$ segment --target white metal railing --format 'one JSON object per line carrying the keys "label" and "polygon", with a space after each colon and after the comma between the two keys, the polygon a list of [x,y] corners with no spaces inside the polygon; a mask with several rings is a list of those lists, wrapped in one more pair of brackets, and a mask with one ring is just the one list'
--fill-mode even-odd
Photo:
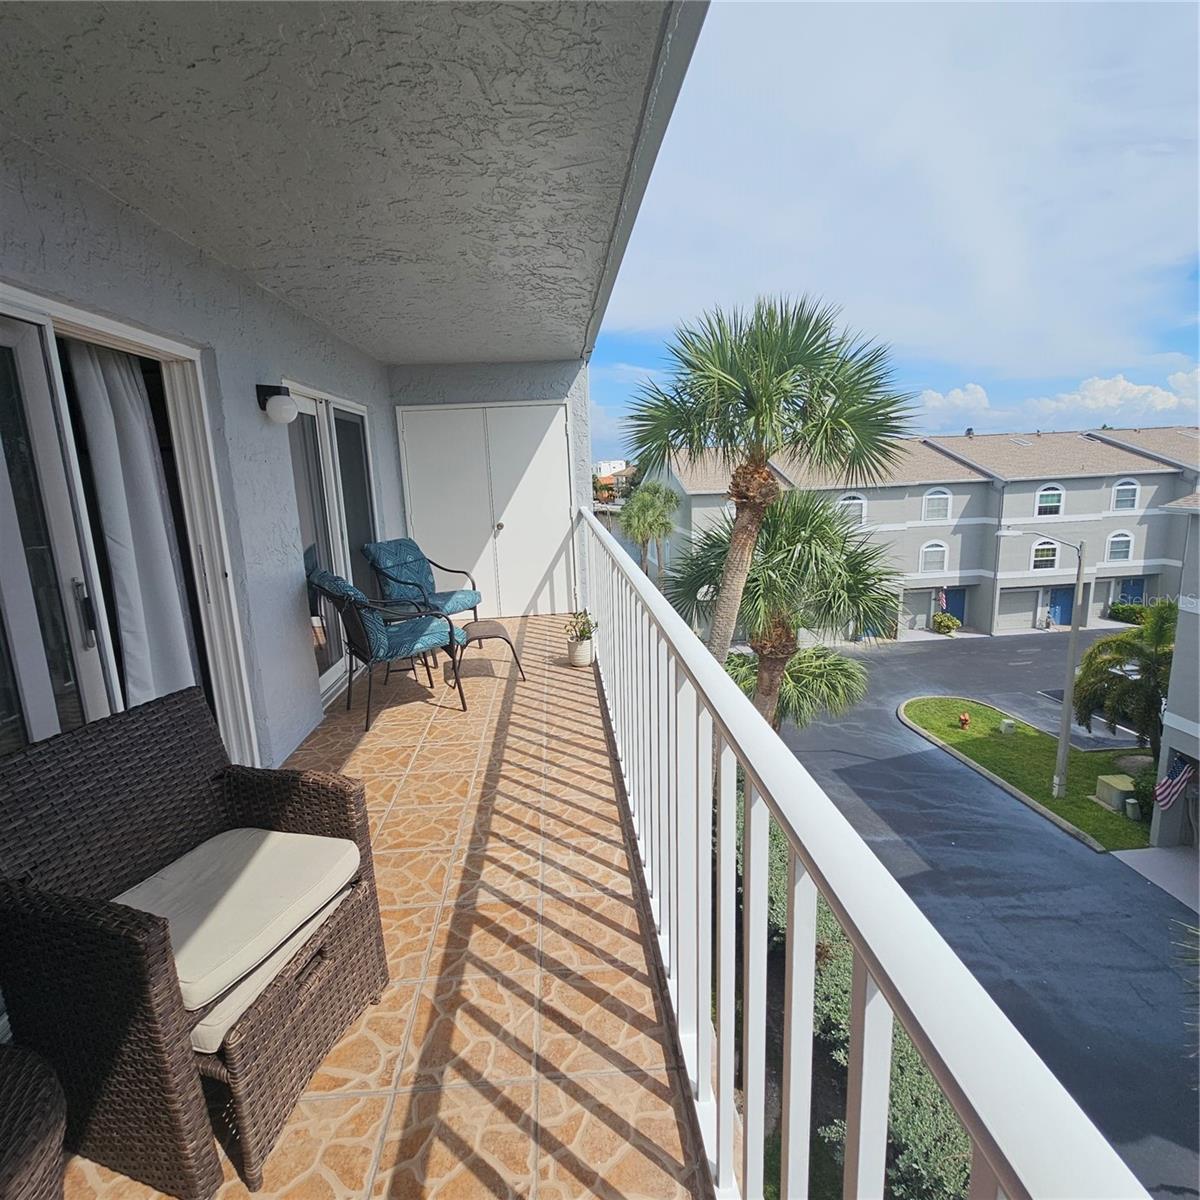
{"label": "white metal railing", "polygon": [[[760,1200],[763,1193],[766,1024],[768,821],[774,816],[790,845],[782,1097],[782,1197],[794,1200],[807,1196],[817,895],[828,903],[853,947],[844,1196],[875,1197],[883,1195],[893,1020],[900,1021],[961,1121],[973,1145],[969,1200],[1036,1197],[1124,1200],[1147,1196],[1139,1182],[1022,1036],[661,594],[588,510],[581,510],[590,606],[598,621],[598,661],[694,1101],[718,1196]],[[745,778],[741,1163],[735,1164],[736,778],[739,766]],[[711,884],[715,790],[716,887]]]}

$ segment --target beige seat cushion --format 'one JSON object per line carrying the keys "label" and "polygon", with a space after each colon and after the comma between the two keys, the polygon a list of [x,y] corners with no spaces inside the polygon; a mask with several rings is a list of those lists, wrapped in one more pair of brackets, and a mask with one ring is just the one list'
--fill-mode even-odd
{"label": "beige seat cushion", "polygon": [[297,932],[225,994],[191,1030],[191,1044],[196,1051],[214,1053],[219,1050],[230,1030],[287,965],[305,943],[332,914],[351,892],[344,889],[303,925]]}
{"label": "beige seat cushion", "polygon": [[293,935],[357,874],[360,852],[354,841],[241,827],[215,836],[116,898],[116,902],[167,918],[184,1005],[189,1010],[199,1009],[229,989]]}

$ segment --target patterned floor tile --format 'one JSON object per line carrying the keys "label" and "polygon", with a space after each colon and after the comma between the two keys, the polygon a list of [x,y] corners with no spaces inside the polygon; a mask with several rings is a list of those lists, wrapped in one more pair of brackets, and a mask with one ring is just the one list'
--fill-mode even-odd
{"label": "patterned floor tile", "polygon": [[607,1200],[678,1200],[700,1194],[693,1170],[695,1159],[678,1081],[669,1072],[643,1076],[608,1075],[540,1080],[538,1087],[538,1132],[537,1193],[539,1200],[581,1200],[586,1196]]}
{"label": "patterned floor tile", "polygon": [[450,862],[445,856],[434,854],[425,849],[404,851],[374,851],[373,859],[380,905],[385,908],[437,905],[441,901],[450,872]]}
{"label": "patterned floor tile", "polygon": [[495,1084],[533,1080],[535,1073],[535,1045],[538,972],[531,971],[505,976],[474,976],[458,979],[448,975],[425,985],[418,999],[410,1041],[396,1085],[401,1088],[439,1086],[444,1087],[480,1078]]}
{"label": "patterned floor tile", "polygon": [[419,982],[423,977],[428,951],[433,942],[440,909],[435,906],[413,908],[381,909],[381,918],[390,979],[394,982],[409,980]]}
{"label": "patterned floor tile", "polygon": [[405,794],[408,804],[413,807],[428,807],[451,804],[465,805],[476,793],[472,770],[438,770],[434,771],[411,771],[405,781]]}
{"label": "patterned floor tile", "polygon": [[542,968],[557,973],[585,970],[606,966],[620,967],[644,979],[649,978],[648,962],[636,907],[630,901],[595,895],[560,898],[547,893],[542,900]]}
{"label": "patterned floor tile", "polygon": [[439,848],[447,853],[457,844],[462,817],[462,806],[454,804],[412,808],[394,803],[381,826],[375,845],[380,852]]}
{"label": "patterned floor tile", "polygon": [[533,1195],[536,1152],[533,1085],[498,1087],[482,1085],[439,1092],[417,1092],[397,1097],[384,1140],[377,1173],[371,1195],[378,1200],[510,1200]]}
{"label": "patterned floor tile", "polygon": [[503,975],[536,969],[539,963],[540,919],[536,900],[507,902],[492,901],[484,892],[474,904],[447,905],[442,911],[429,969],[430,975],[455,978],[481,974]]}

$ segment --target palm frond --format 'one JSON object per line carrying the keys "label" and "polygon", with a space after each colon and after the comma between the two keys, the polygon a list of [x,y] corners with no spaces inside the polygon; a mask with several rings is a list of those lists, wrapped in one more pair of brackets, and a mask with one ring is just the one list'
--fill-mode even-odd
{"label": "palm frond", "polygon": [[[788,721],[801,728],[823,714],[835,716],[845,713],[866,695],[868,675],[863,664],[822,645],[801,648],[789,659],[782,681],[776,716],[776,724]],[[758,661],[753,655],[733,654],[726,660],[726,670],[745,694],[753,699],[757,687]]]}

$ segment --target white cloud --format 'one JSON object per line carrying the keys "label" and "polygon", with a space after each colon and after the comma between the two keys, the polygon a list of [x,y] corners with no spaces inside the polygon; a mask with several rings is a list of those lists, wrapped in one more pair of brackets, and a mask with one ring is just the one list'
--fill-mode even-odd
{"label": "white cloud", "polygon": [[933,415],[956,413],[968,415],[976,415],[984,413],[989,407],[989,400],[985,389],[979,384],[969,383],[960,388],[954,388],[945,393],[927,389],[921,392],[917,401],[918,405]]}
{"label": "white cloud", "polygon": [[1168,378],[1168,387],[1134,383],[1120,374],[1107,378],[1092,377],[1083,381],[1075,391],[1030,401],[1029,406],[1035,411],[1047,414],[1076,413],[1084,416],[1095,415],[1109,421],[1114,416],[1124,419],[1178,411],[1180,422],[1195,420],[1197,370],[1175,373]]}
{"label": "white cloud", "polygon": [[600,447],[610,449],[617,446],[623,441],[625,434],[623,426],[623,413],[594,402],[590,406],[590,418],[589,425],[593,449]]}
{"label": "white cloud", "polygon": [[663,382],[667,377],[667,373],[657,368],[621,362],[590,366],[590,374],[593,381],[597,380],[608,381],[633,388],[646,382]]}
{"label": "white cloud", "polygon": [[760,293],[810,291],[842,305],[847,320],[906,355],[1017,378],[1067,377],[1178,365],[1158,355],[1157,331],[1185,327],[1196,299],[1185,275],[1197,252],[1197,11],[1192,5],[1142,4],[870,4],[740,5],[713,3],[645,198],[611,302],[605,329],[665,331],[711,304],[745,302]]}

